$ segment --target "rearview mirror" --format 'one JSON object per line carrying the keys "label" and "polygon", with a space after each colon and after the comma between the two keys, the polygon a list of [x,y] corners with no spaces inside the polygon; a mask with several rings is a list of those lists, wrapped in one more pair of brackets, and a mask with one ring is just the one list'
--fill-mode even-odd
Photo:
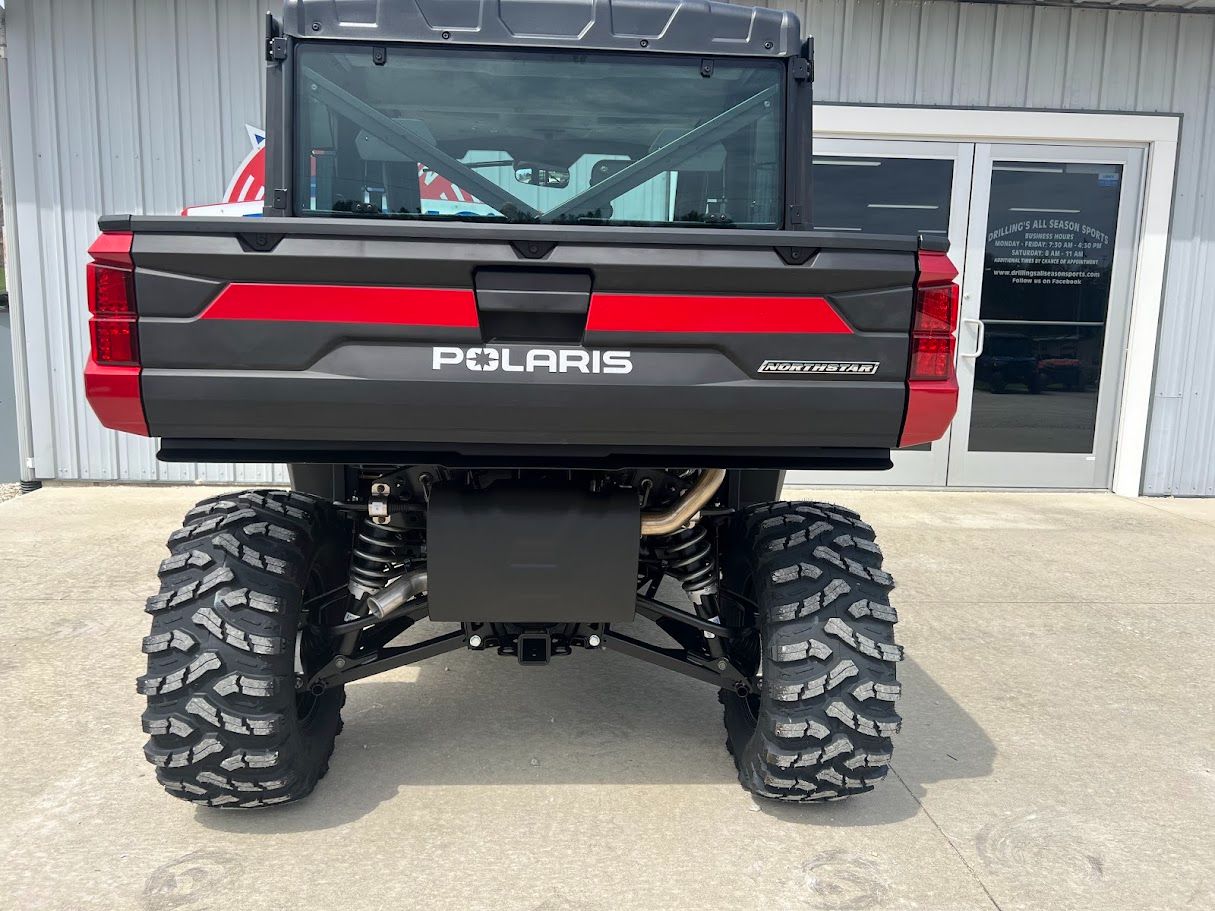
{"label": "rearview mirror", "polygon": [[534,186],[553,188],[567,188],[570,181],[570,174],[568,170],[551,168],[540,164],[527,162],[515,162],[515,178],[517,182]]}

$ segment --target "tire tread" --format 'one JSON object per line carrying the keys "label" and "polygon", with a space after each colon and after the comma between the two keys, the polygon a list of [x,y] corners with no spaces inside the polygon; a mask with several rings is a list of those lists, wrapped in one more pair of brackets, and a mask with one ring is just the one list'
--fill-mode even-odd
{"label": "tire tread", "polygon": [[888,772],[894,736],[902,722],[893,705],[900,695],[895,665],[904,655],[892,636],[897,614],[888,601],[895,581],[882,567],[883,555],[870,527],[855,512],[828,503],[778,502],[753,506],[737,518],[732,546],[744,550],[734,565],[743,566],[754,583],[753,593],[759,616],[763,678],[758,715],[747,729],[738,723],[743,698],[723,689],[720,700],[726,705],[727,743],[743,786],[758,796],[785,801],[835,800],[868,791]]}
{"label": "tire tread", "polygon": [[[141,723],[150,737],[144,752],[166,792],[190,802],[225,808],[267,806],[305,797],[327,770],[341,716],[311,743],[296,716],[293,645],[297,620],[309,570],[321,541],[334,532],[325,502],[289,491],[261,490],[211,497],[188,511],[182,527],[168,537],[169,556],[159,565],[160,591],[147,600],[153,628],[143,643],[149,669],[136,683],[149,702]],[[338,688],[326,694],[338,713],[345,696]]]}

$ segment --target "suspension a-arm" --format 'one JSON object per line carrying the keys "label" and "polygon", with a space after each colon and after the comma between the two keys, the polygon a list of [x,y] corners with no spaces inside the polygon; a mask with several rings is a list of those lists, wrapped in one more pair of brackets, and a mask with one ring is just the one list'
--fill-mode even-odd
{"label": "suspension a-arm", "polygon": [[[708,635],[718,639],[729,639],[738,632],[717,622],[704,619],[654,599],[638,595],[637,613],[662,625],[665,631],[686,647],[668,648],[651,644],[611,629],[580,630],[570,640],[591,649],[603,647],[716,686],[750,693],[752,682],[726,657],[703,653],[689,646]],[[330,628],[330,633],[338,638],[354,634],[359,637],[358,648],[353,655],[337,655],[301,686],[319,693],[330,687],[367,677],[465,647],[471,647],[468,628],[457,630],[405,646],[387,647],[388,643],[415,622],[428,616],[426,598],[419,598],[405,609],[380,619],[370,615],[347,621]],[[687,632],[681,636],[677,627],[681,627]]]}

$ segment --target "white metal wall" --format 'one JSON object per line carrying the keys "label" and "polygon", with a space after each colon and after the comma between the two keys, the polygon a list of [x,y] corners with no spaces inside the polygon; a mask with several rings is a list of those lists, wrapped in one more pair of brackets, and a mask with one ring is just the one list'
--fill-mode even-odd
{"label": "white metal wall", "polygon": [[1149,13],[929,0],[773,0],[766,5],[793,9],[802,18],[805,30],[816,37],[816,98],[831,102],[1182,113],[1183,117],[1174,209],[1144,481],[1145,493],[1215,496],[1215,250],[1215,16],[1206,14]]}
{"label": "white metal wall", "polygon": [[95,419],[82,395],[81,372],[88,350],[84,273],[85,251],[97,234],[96,219],[102,213],[174,214],[185,205],[219,201],[232,170],[251,148],[245,124],[261,125],[264,107],[262,21],[267,0],[8,0],[6,15],[14,160],[15,210],[28,350],[36,468],[39,478],[259,482],[286,479],[283,470],[267,465],[230,466],[158,463],[154,442],[104,430]]}
{"label": "white metal wall", "polygon": [[[262,122],[261,17],[268,0],[9,0],[7,9],[16,189],[38,472],[41,477],[261,481],[271,478],[271,466],[157,465],[151,444],[111,434],[97,426],[82,397],[78,378],[86,350],[83,260],[100,212],[172,213],[187,203],[213,201],[248,148],[244,124]],[[1145,485],[1146,492],[1215,495],[1215,293],[1215,16],[961,3],[943,0],[770,0],[768,5],[794,8],[817,41],[817,98],[826,102],[1178,112],[1185,115]]]}

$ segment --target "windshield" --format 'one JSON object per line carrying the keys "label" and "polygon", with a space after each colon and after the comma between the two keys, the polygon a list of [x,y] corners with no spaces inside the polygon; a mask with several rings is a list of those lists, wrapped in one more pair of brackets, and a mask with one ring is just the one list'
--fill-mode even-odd
{"label": "windshield", "polygon": [[781,211],[783,66],[777,61],[573,52],[562,53],[443,48],[303,45],[298,53],[297,215],[623,225],[667,225],[775,228]]}

